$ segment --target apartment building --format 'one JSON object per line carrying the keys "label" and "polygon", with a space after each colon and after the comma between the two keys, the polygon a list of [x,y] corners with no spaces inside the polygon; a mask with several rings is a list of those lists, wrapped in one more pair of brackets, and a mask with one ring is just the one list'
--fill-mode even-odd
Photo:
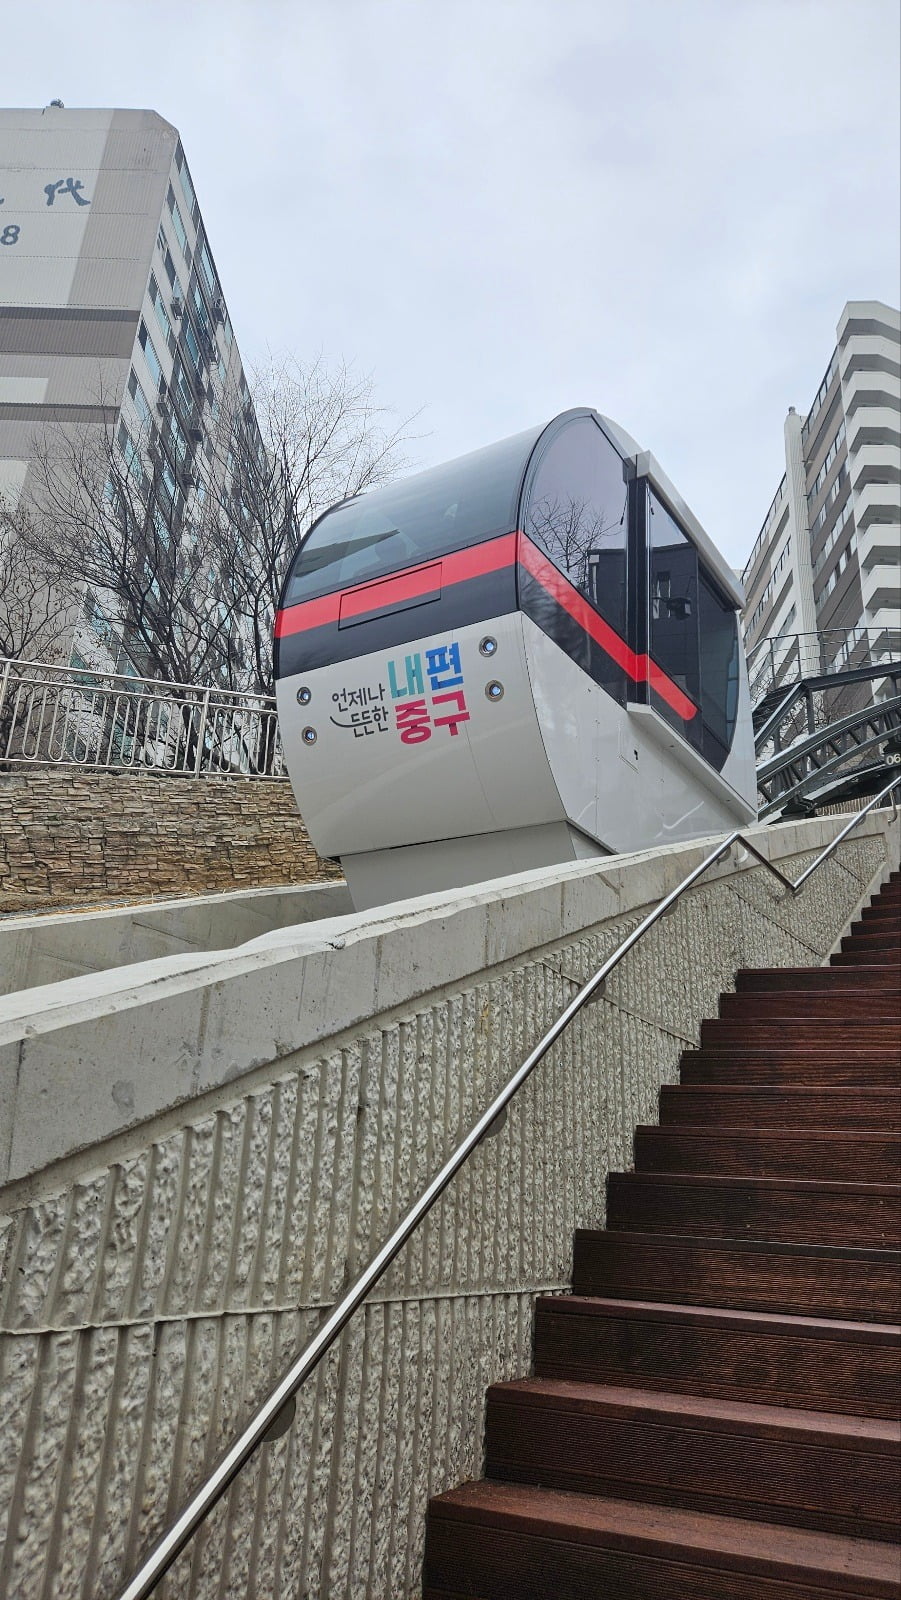
{"label": "apartment building", "polygon": [[[36,488],[36,454],[50,429],[107,430],[127,457],[148,462],[161,503],[173,508],[173,525],[180,526],[204,483],[195,466],[209,443],[223,393],[236,394],[247,408],[251,403],[223,292],[178,131],[152,110],[67,109],[56,102],[41,110],[0,110],[0,493],[13,507]],[[121,625],[106,597],[84,592],[73,604],[72,626],[60,650],[74,665],[109,668],[122,664]]]}
{"label": "apartment building", "polygon": [[785,471],[742,574],[747,599],[742,621],[753,686],[755,662],[763,660],[765,641],[783,641],[778,650],[787,655],[788,641],[798,635],[825,635],[820,647],[824,669],[864,638],[871,650],[897,655],[901,638],[901,314],[879,301],[857,301],[846,304],[838,324],[836,345],[806,416],[790,407],[785,424]]}

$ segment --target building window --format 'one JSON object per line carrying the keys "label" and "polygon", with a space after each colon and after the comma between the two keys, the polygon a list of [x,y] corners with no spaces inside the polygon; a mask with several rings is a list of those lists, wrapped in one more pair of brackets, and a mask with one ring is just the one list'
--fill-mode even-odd
{"label": "building window", "polygon": [[167,343],[170,347],[175,343],[170,322],[160,290],[155,277],[151,272],[148,291],[159,326]]}
{"label": "building window", "polygon": [[173,366],[172,385],[177,401],[188,419],[191,415],[195,404],[194,394],[182,361],[176,356]]}
{"label": "building window", "polygon": [[167,201],[175,233],[183,255],[189,263],[191,259],[185,226],[170,182],[168,188]]}
{"label": "building window", "polygon": [[791,549],[791,538],[786,541],[768,581],[765,589],[747,624],[747,629],[749,633],[755,628],[776,591],[782,573],[788,562]]}
{"label": "building window", "polygon": [[816,577],[821,572],[852,514],[852,506],[850,498],[845,504],[838,516],[836,522],[816,560],[813,567],[813,576]]}
{"label": "building window", "polygon": [[162,368],[143,319],[140,320],[138,337],[149,370],[158,386],[162,377]]}
{"label": "building window", "polygon": [[142,425],[149,426],[152,417],[151,408],[133,367],[129,372],[128,391],[133,402],[134,408]]}
{"label": "building window", "polygon": [[829,448],[812,487],[807,496],[808,506],[812,505],[824,483],[836,458],[838,451],[846,436],[846,425],[843,419]]}
{"label": "building window", "polygon": [[193,216],[197,208],[197,202],[187,163],[180,142],[176,151],[176,164],[180,181],[187,206],[188,212]]}
{"label": "building window", "polygon": [[205,239],[201,243],[197,253],[197,263],[200,269],[204,282],[212,303],[216,303],[220,296],[220,291],[218,281]]}
{"label": "building window", "polygon": [[812,425],[816,418],[824,402],[836,371],[838,352],[834,352],[825,376],[802,429],[802,440],[806,442]]}
{"label": "building window", "polygon": [[188,452],[188,441],[173,409],[169,415],[168,422],[169,430],[177,461],[181,463],[186,459]]}
{"label": "building window", "polygon": [[189,321],[185,319],[182,326],[182,348],[186,351],[197,374],[201,376],[202,358],[199,344]]}

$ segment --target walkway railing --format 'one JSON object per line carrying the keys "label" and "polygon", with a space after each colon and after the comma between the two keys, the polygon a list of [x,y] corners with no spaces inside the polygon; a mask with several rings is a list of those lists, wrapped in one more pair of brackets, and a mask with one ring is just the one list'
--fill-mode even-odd
{"label": "walkway railing", "polygon": [[169,1528],[162,1534],[131,1580],[119,1590],[114,1600],[146,1600],[264,1439],[279,1437],[294,1421],[296,1392],[321,1361],[349,1321],[484,1137],[501,1130],[510,1102],[582,1008],[602,995],[607,979],[623,959],[705,873],[738,846],[767,868],[791,895],[797,895],[819,867],[868,813],[901,786],[900,773],[862,810],[854,815],[796,880],[791,880],[737,829],[724,838],[678,886],[666,895],[605,961],[571,1001],[470,1130],[399,1223],[373,1259],[346,1292],[267,1398],[259,1404],[248,1423]]}
{"label": "walkway railing", "polygon": [[240,694],[210,687],[141,679],[132,676],[0,658],[0,769],[63,766],[109,770],[127,769],[187,776],[250,776],[278,780],[286,777],[273,697]]}
{"label": "walkway railing", "polygon": [[756,706],[765,696],[782,686],[803,678],[896,662],[901,654],[901,630],[858,626],[852,629],[833,629],[820,632],[787,634],[761,640],[748,651],[748,668],[752,705]]}

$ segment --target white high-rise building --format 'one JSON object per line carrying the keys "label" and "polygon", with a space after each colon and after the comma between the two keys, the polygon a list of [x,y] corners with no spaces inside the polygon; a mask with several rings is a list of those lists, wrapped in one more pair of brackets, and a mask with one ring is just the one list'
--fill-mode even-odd
{"label": "white high-rise building", "polygon": [[879,301],[848,302],[838,323],[836,347],[806,417],[790,408],[785,425],[786,470],[742,574],[747,598],[742,620],[753,685],[755,658],[762,661],[761,641],[788,640],[797,635],[823,635],[821,661],[825,669],[857,638],[866,637],[870,650],[898,655],[901,638],[901,314]]}
{"label": "white high-rise building", "polygon": [[[41,110],[0,110],[0,493],[12,507],[35,486],[35,451],[49,426],[113,430],[123,451],[150,440],[156,493],[171,498],[176,520],[197,489],[198,476],[192,469],[209,436],[225,390],[251,404],[218,275],[177,129],[151,110],[64,109],[58,102]],[[63,648],[77,664],[115,665],[120,648],[115,622],[91,594],[84,595],[84,608]]]}

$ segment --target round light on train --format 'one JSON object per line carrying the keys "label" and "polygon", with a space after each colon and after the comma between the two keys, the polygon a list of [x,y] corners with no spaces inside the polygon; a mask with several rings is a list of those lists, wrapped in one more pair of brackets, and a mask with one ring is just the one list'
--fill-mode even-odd
{"label": "round light on train", "polygon": [[312,698],[312,692],[309,687],[303,686],[297,690],[296,698],[299,705],[304,706],[309,704]]}
{"label": "round light on train", "polygon": [[302,731],[301,736],[302,742],[310,746],[314,745],[317,741],[317,732],[313,727],[307,726]]}
{"label": "round light on train", "polygon": [[492,680],[485,686],[485,693],[486,697],[489,701],[496,702],[500,701],[504,695],[504,687],[498,680]]}
{"label": "round light on train", "polygon": [[490,636],[486,636],[479,642],[479,652],[485,657],[492,657],[496,652],[498,647],[496,639]]}

